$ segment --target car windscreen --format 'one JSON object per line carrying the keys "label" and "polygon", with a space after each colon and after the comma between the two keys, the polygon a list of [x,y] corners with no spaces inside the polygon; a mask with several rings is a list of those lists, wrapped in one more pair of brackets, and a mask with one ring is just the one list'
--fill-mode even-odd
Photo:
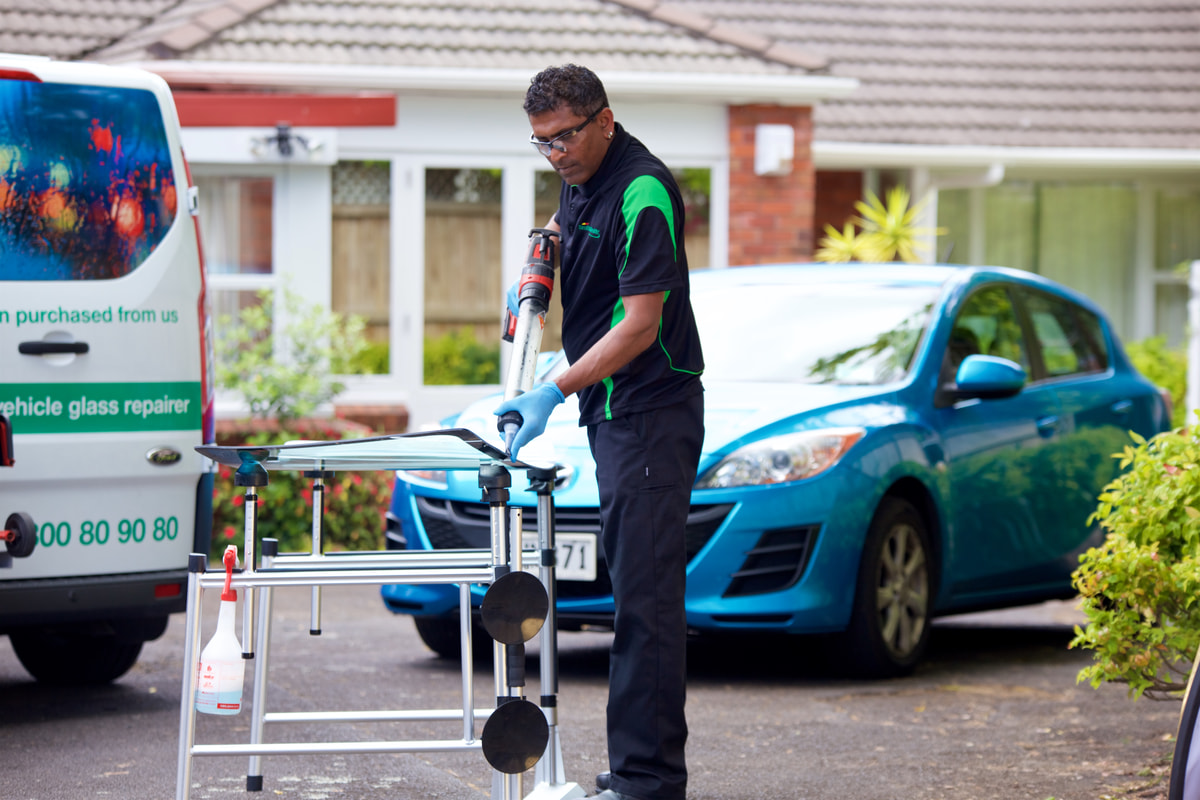
{"label": "car windscreen", "polygon": [[875,385],[899,380],[907,374],[941,287],[878,282],[782,283],[704,286],[700,280],[692,283],[692,303],[699,327],[705,362],[705,380],[744,382],[782,382]]}
{"label": "car windscreen", "polygon": [[0,280],[92,280],[118,278],[134,271],[164,238],[177,214],[178,196],[162,111],[154,94],[144,89],[48,83],[0,79]]}

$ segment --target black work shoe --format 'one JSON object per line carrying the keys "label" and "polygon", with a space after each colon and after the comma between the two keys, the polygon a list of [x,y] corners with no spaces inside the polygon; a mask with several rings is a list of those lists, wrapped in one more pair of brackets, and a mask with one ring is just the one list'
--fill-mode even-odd
{"label": "black work shoe", "polygon": [[611,789],[605,789],[596,795],[592,796],[595,800],[639,800],[631,795],[622,794]]}
{"label": "black work shoe", "polygon": [[605,771],[598,774],[595,780],[596,788],[601,791],[609,789],[611,785],[611,772]]}

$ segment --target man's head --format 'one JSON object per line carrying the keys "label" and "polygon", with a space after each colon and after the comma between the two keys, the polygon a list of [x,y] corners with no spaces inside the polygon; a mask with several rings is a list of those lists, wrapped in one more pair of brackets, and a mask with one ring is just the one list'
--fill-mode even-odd
{"label": "man's head", "polygon": [[548,68],[534,76],[525,97],[524,107],[533,129],[532,142],[548,159],[553,167],[569,185],[583,184],[593,176],[604,159],[614,130],[614,120],[603,85],[590,69],[572,64]]}

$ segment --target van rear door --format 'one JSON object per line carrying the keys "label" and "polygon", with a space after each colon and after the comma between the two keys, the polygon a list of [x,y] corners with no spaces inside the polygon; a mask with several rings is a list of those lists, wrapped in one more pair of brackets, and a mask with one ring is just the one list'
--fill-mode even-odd
{"label": "van rear door", "polygon": [[[168,88],[160,78],[139,70],[0,57],[0,410],[13,424],[15,467],[0,471],[0,509],[27,511],[38,525],[36,552],[0,572],[0,585],[46,580],[68,588],[74,578],[93,588],[53,602],[63,614],[71,602],[86,616],[89,603],[137,605],[138,599],[105,600],[93,577],[169,571],[182,576],[189,553],[208,538],[206,463],[193,448],[211,438],[211,391],[205,378],[207,316],[197,229],[188,211],[195,206],[180,145],[178,120]],[[146,598],[178,609],[182,600],[167,587]],[[0,630],[10,610],[0,607]],[[40,610],[23,603],[31,616]]]}

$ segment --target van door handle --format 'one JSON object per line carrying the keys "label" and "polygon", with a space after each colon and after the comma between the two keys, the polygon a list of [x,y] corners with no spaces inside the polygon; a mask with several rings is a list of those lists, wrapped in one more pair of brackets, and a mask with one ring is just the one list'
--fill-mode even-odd
{"label": "van door handle", "polygon": [[89,345],[85,342],[66,342],[40,341],[20,342],[18,348],[20,354],[37,356],[51,354],[85,354],[89,352]]}

